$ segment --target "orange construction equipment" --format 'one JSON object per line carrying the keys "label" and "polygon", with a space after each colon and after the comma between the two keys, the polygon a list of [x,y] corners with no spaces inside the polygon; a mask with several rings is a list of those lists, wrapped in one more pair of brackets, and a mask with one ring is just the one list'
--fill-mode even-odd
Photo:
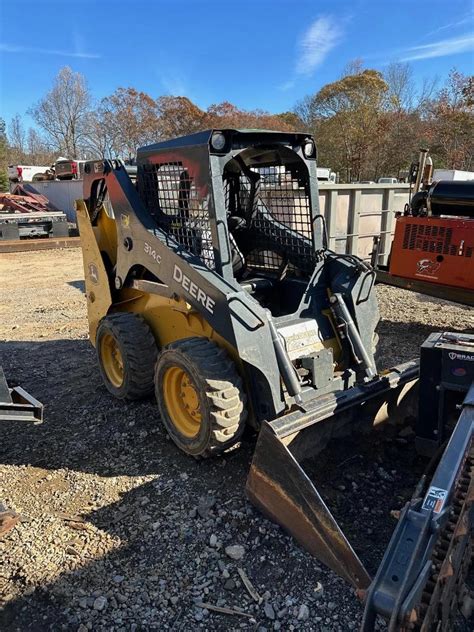
{"label": "orange construction equipment", "polygon": [[376,266],[377,281],[436,297],[469,305],[474,305],[474,180],[446,180],[432,181],[433,165],[427,149],[422,149],[418,163],[413,163],[410,172],[410,183],[415,185],[415,191],[403,214],[397,213],[395,230],[388,265],[378,265],[380,241],[376,238],[372,261]]}
{"label": "orange construction equipment", "polygon": [[389,271],[391,275],[433,283],[472,290],[474,286],[474,220],[464,218],[424,216],[402,216],[397,219],[391,254]]}

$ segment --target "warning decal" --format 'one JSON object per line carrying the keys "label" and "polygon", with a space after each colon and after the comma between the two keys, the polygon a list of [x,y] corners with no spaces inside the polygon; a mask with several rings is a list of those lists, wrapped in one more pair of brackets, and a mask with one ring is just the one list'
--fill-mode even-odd
{"label": "warning decal", "polygon": [[434,513],[440,513],[443,507],[445,500],[447,496],[447,490],[431,486],[425,498],[422,508],[428,510],[433,510]]}

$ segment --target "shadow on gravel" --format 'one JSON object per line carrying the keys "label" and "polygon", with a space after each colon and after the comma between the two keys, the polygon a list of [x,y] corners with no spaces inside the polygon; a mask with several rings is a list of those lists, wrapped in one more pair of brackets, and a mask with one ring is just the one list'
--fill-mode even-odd
{"label": "shadow on gravel", "polygon": [[137,402],[119,402],[105,390],[100,376],[93,348],[88,341],[63,339],[43,342],[2,342],[0,362],[10,385],[21,385],[44,404],[44,423],[37,426],[15,422],[1,422],[0,463],[18,465],[24,464],[51,470],[64,468],[107,476],[152,474],[160,471],[162,458],[168,459],[176,464],[177,472],[183,463],[192,463],[198,469],[199,464],[178,451],[171,442],[167,440],[159,419],[156,404],[153,398]]}

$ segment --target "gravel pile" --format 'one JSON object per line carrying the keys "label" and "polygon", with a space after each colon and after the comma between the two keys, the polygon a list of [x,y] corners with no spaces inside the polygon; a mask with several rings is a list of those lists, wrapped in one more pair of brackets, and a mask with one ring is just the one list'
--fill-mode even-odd
{"label": "gravel pile", "polygon": [[[0,360],[11,383],[20,383],[45,403],[45,422],[40,426],[4,424],[0,427],[0,499],[22,515],[22,521],[0,541],[0,628],[14,631],[63,630],[78,632],[168,630],[285,630],[345,631],[359,628],[363,608],[347,584],[308,555],[278,527],[261,516],[246,500],[244,489],[255,440],[247,435],[239,448],[213,461],[199,462],[180,454],[161,427],[154,401],[126,404],[115,401],[101,384],[93,350],[87,340],[86,310],[81,292],[82,262],[77,249],[12,255],[0,262],[0,276],[8,279],[0,329]],[[355,441],[341,441],[307,463],[308,470],[370,572],[374,572],[395,525],[396,513],[408,498],[423,467],[412,446],[410,429],[390,428]],[[469,309],[425,298],[394,288],[378,287],[381,309],[379,366],[410,359],[430,331],[473,327]],[[473,629],[461,621],[458,630]]]}

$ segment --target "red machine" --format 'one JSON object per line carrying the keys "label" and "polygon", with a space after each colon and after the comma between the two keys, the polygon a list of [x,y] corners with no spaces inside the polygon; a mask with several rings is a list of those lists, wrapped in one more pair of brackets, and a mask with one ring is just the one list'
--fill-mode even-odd
{"label": "red machine", "polygon": [[426,151],[422,149],[419,162],[412,165],[410,176],[415,184],[415,192],[403,215],[397,216],[388,269],[377,266],[377,281],[468,305],[474,305],[474,181],[440,181],[431,183],[432,163]]}
{"label": "red machine", "polygon": [[396,276],[444,285],[474,290],[474,219],[426,216],[402,216],[397,219],[390,261],[389,273]]}

